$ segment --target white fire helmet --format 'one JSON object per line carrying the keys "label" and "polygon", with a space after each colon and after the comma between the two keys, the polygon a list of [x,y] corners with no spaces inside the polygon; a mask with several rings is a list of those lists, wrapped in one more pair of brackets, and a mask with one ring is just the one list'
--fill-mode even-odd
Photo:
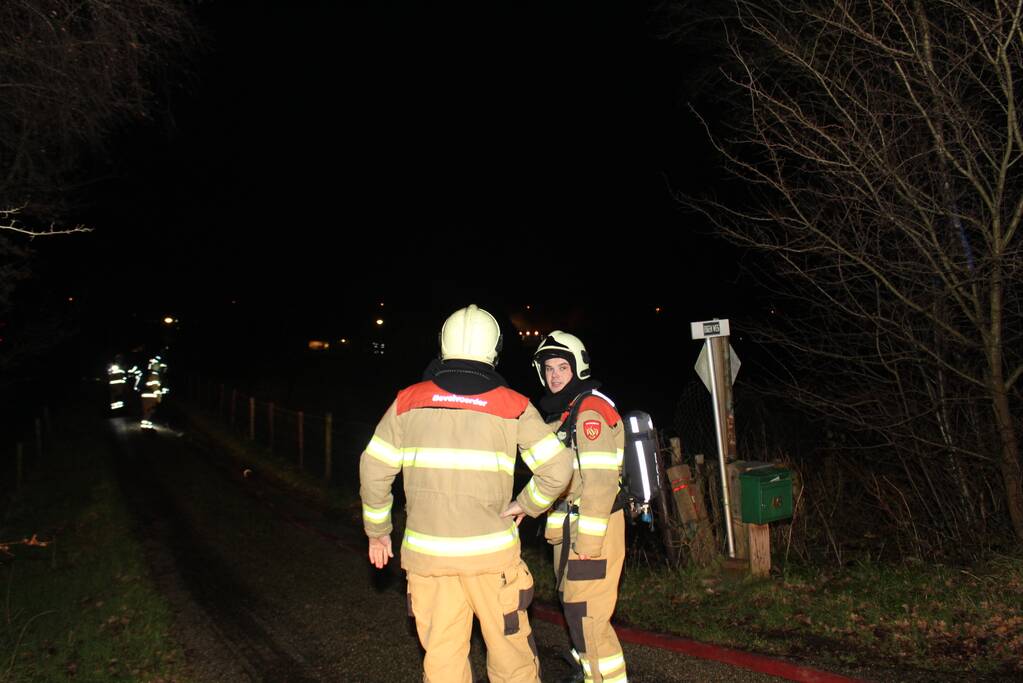
{"label": "white fire helmet", "polygon": [[544,361],[553,357],[571,358],[573,363],[573,372],[581,380],[588,379],[590,375],[590,360],[589,355],[582,341],[574,335],[556,329],[546,336],[541,342],[533,358],[533,363],[542,385],[547,387],[544,372]]}
{"label": "white fire helmet", "polygon": [[442,327],[440,335],[441,356],[443,360],[460,359],[484,362],[496,367],[498,355],[501,351],[502,339],[500,328],[496,320],[491,314],[475,305],[470,305],[456,311],[448,317]]}

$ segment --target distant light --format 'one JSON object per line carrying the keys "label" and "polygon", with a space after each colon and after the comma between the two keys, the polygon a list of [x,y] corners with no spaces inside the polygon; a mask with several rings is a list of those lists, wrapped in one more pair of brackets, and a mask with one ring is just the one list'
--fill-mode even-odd
{"label": "distant light", "polygon": [[655,313],[660,313],[662,309],[658,306],[659,307],[655,307]]}
{"label": "distant light", "polygon": [[177,321],[172,317],[168,316],[163,319],[164,323],[169,325],[174,323]]}
{"label": "distant light", "polygon": [[384,307],[385,305],[385,303],[384,302],[380,302],[380,307]]}
{"label": "distant light", "polygon": [[533,332],[534,337],[535,336],[539,336],[539,332],[535,330]]}
{"label": "distant light", "polygon": [[72,302],[74,301],[74,297],[73,296],[69,296],[67,300],[69,301],[67,302]]}
{"label": "distant light", "polygon": [[348,342],[347,338],[341,338],[340,340],[339,338],[339,343],[343,344],[347,344]]}
{"label": "distant light", "polygon": [[325,350],[329,349],[329,343],[325,341],[321,340],[310,340],[308,343],[308,349],[316,351]]}
{"label": "distant light", "polygon": [[531,305],[528,305],[527,303],[526,308],[527,310],[531,310]]}
{"label": "distant light", "polygon": [[378,326],[380,326],[384,324],[384,320],[382,319],[378,319],[375,321]]}

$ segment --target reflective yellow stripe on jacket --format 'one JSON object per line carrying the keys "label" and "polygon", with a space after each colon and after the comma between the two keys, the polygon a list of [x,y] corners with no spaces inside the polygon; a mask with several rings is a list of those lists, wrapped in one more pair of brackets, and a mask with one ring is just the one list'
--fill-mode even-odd
{"label": "reflective yellow stripe on jacket", "polygon": [[402,453],[387,442],[374,434],[366,448],[366,453],[380,461],[392,467],[400,467],[402,464]]}
{"label": "reflective yellow stripe on jacket", "polygon": [[623,450],[616,453],[606,452],[590,451],[588,452],[580,452],[575,468],[589,469],[610,470],[617,471],[621,466],[623,459]]}
{"label": "reflective yellow stripe on jacket", "polygon": [[545,496],[541,493],[536,483],[535,479],[531,479],[526,487],[527,494],[532,501],[535,504],[542,509],[548,508],[553,502],[555,498]]}
{"label": "reflective yellow stripe on jacket", "polygon": [[446,537],[429,535],[406,529],[402,547],[427,555],[447,557],[463,557],[488,554],[506,549],[513,546],[517,542],[518,532],[517,526],[512,525],[509,529],[495,533],[480,536],[462,537]]}
{"label": "reflective yellow stripe on jacket", "polygon": [[531,470],[541,465],[562,450],[563,446],[561,442],[554,433],[551,433],[521,453],[523,460]]}
{"label": "reflective yellow stripe on jacket", "polygon": [[387,522],[390,518],[391,504],[381,508],[376,508],[363,504],[363,519],[368,522],[378,524]]}
{"label": "reflective yellow stripe on jacket", "polygon": [[597,536],[602,536],[606,534],[609,518],[604,518],[581,515],[578,522],[578,528],[580,533]]}
{"label": "reflective yellow stripe on jacket", "polygon": [[401,450],[404,467],[415,467],[422,468],[504,472],[510,475],[514,475],[514,458],[502,452],[462,449],[412,448],[405,448]]}
{"label": "reflective yellow stripe on jacket", "polygon": [[502,452],[466,449],[408,447],[399,450],[375,434],[365,450],[369,455],[392,467],[412,467],[434,469],[450,469],[476,471],[502,472],[514,475],[514,458]]}

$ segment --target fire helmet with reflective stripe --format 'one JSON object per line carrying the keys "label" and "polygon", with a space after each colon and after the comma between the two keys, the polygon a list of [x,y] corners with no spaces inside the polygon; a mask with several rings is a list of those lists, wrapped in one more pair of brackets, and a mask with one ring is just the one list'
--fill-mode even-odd
{"label": "fire helmet with reflective stripe", "polygon": [[442,327],[440,335],[441,356],[442,360],[461,359],[484,362],[496,366],[497,358],[502,346],[502,337],[498,323],[491,314],[475,305],[470,305],[456,311],[448,317]]}
{"label": "fire helmet with reflective stripe", "polygon": [[590,378],[590,360],[589,355],[582,341],[574,335],[556,329],[546,336],[541,342],[533,358],[533,364],[538,374],[541,384],[546,388],[546,383],[543,362],[552,358],[564,358],[570,362],[575,376],[582,380]]}

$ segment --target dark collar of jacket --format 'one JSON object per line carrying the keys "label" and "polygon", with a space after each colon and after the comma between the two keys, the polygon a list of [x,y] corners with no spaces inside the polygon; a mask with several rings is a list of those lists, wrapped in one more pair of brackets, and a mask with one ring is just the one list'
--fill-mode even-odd
{"label": "dark collar of jacket", "polygon": [[486,363],[476,361],[457,359],[446,360],[434,359],[425,370],[423,376],[423,381],[432,381],[442,389],[458,395],[474,395],[481,394],[499,387],[507,387],[507,382],[493,367]]}

